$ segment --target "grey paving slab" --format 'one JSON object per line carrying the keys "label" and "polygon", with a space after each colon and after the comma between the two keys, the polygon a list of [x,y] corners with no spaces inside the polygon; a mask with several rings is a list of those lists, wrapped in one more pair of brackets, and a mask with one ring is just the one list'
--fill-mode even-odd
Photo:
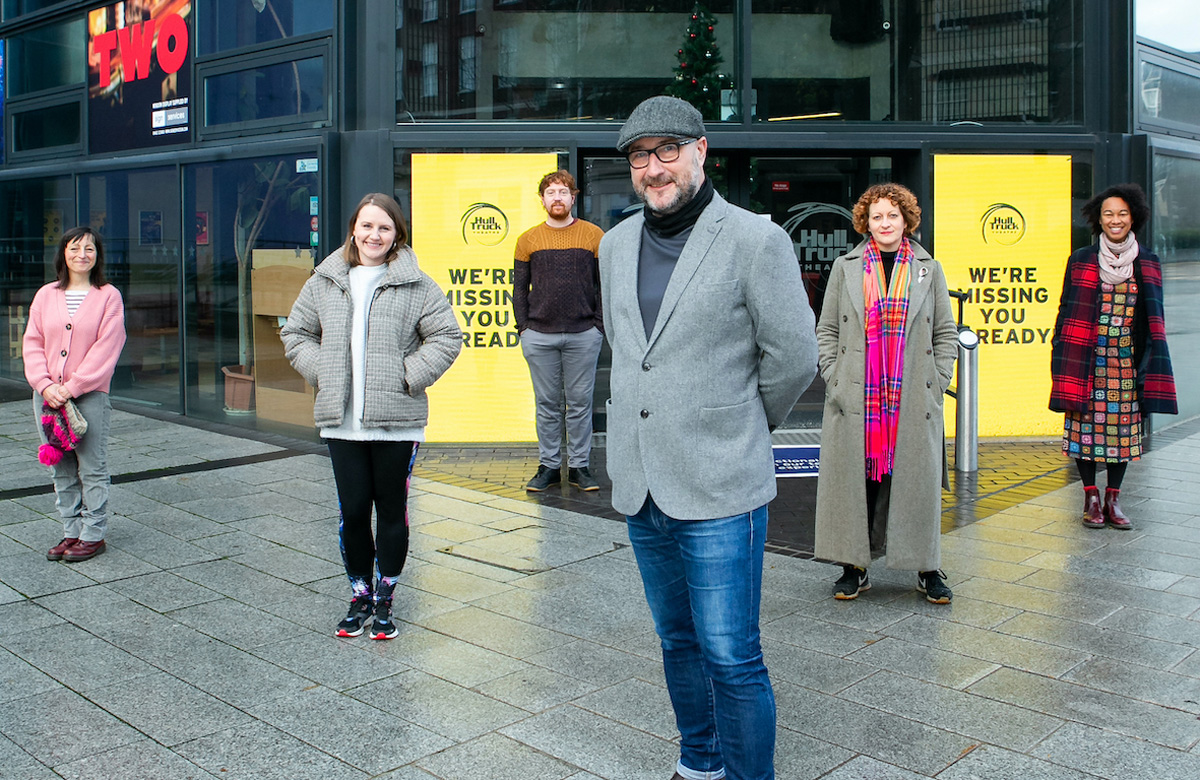
{"label": "grey paving slab", "polygon": [[177,568],[173,570],[177,575],[234,599],[250,603],[286,602],[300,598],[311,592],[301,587],[230,560],[220,560]]}
{"label": "grey paving slab", "polygon": [[850,760],[855,754],[843,748],[782,727],[777,727],[776,734],[775,761],[776,777],[792,780],[808,780],[812,778],[825,777],[828,772]]}
{"label": "grey paving slab", "polygon": [[763,637],[837,656],[845,656],[875,641],[878,637],[875,633],[832,623],[804,615],[794,615],[772,622],[761,627]]}
{"label": "grey paving slab", "polygon": [[225,532],[202,537],[192,540],[194,545],[210,553],[210,558],[231,558],[245,554],[261,553],[277,546],[271,541],[226,526]]}
{"label": "grey paving slab", "polygon": [[1094,558],[1136,567],[1179,575],[1190,576],[1195,574],[1197,563],[1194,558],[1147,550],[1108,547],[1093,553]]}
{"label": "grey paving slab", "polygon": [[223,598],[175,610],[170,613],[170,617],[203,633],[221,640],[230,645],[243,649],[249,649],[276,642],[281,637],[294,633],[295,625],[246,604],[227,598]]}
{"label": "grey paving slab", "polygon": [[571,676],[535,666],[530,666],[521,670],[477,685],[473,689],[489,697],[533,713],[538,713],[574,700],[596,689],[597,685]]}
{"label": "grey paving slab", "polygon": [[310,555],[340,564],[340,555],[336,523],[299,523],[279,515],[271,514],[230,523],[229,527]]}
{"label": "grey paving slab", "polygon": [[[339,759],[372,775],[399,767],[453,745],[452,741],[425,728],[322,686],[319,686],[248,708],[249,712],[258,718]],[[374,735],[368,749],[364,749],[363,735]]]}
{"label": "grey paving slab", "polygon": [[1171,671],[1177,674],[1186,675],[1190,677],[1200,678],[1200,651],[1194,653],[1175,667],[1173,667]]}
{"label": "grey paving slab", "polygon": [[1092,599],[1106,598],[1119,605],[1184,617],[1194,614],[1200,608],[1200,598],[1168,592],[1164,590],[1130,585],[1110,579],[1103,579],[1051,569],[1039,569],[1020,581],[1021,585]]}
{"label": "grey paving slab", "polygon": [[185,541],[191,541],[204,537],[227,532],[227,526],[204,517],[167,505],[158,505],[157,508],[136,513],[136,519],[139,524]]}
{"label": "grey paving slab", "polygon": [[1153,778],[1157,780],[1193,780],[1200,775],[1200,756],[1175,750],[1146,741],[1079,724],[1068,724],[1031,751],[1034,756],[1109,780],[1128,780],[1132,778]]}
{"label": "grey paving slab", "polygon": [[1084,663],[1061,678],[1067,681],[1141,701],[1149,702],[1172,708],[1200,714],[1200,680],[1188,676],[1177,666],[1171,671],[1160,671],[1141,666],[1103,658],[1096,658]]}
{"label": "grey paving slab", "polygon": [[[49,594],[66,592],[93,585],[96,581],[86,575],[87,569],[80,565],[74,566],[46,561],[44,550],[39,550],[16,555],[9,556],[4,559],[4,584],[26,598],[34,598]],[[47,545],[47,549],[57,541],[53,540]],[[90,564],[94,561],[87,561],[83,564]]]}
{"label": "grey paving slab", "polygon": [[110,582],[107,587],[139,604],[164,613],[174,610],[224,598],[220,594],[166,571],[153,573]]}
{"label": "grey paving slab", "polygon": [[73,691],[61,689],[40,694],[31,699],[17,699],[0,704],[0,732],[40,762],[51,767],[77,760],[95,752],[98,746],[117,747],[139,741],[142,737],[139,733]]}
{"label": "grey paving slab", "polygon": [[822,776],[823,780],[914,780],[927,777],[927,775],[919,774],[864,756],[858,756],[831,772]]}
{"label": "grey paving slab", "polygon": [[1124,607],[1099,623],[1102,628],[1110,628],[1171,643],[1186,645],[1193,648],[1200,647],[1200,622],[1129,607]]}
{"label": "grey paving slab", "polygon": [[1062,720],[1014,706],[984,699],[978,696],[886,671],[882,671],[840,692],[839,697],[951,732],[1019,751],[1025,751],[1062,725]]}
{"label": "grey paving slab", "polygon": [[246,652],[191,631],[194,641],[171,648],[170,652],[154,659],[155,664],[174,676],[215,697],[236,707],[243,708],[291,694],[310,686],[311,682],[305,678],[255,657]]}
{"label": "grey paving slab", "polygon": [[647,733],[669,740],[677,740],[679,736],[668,692],[665,687],[659,686],[640,680],[627,680],[587,694],[571,703],[575,706]]}
{"label": "grey paving slab", "polygon": [[288,734],[265,723],[255,723],[248,726],[227,730],[193,740],[176,748],[176,752],[215,775],[230,780],[328,780],[332,778],[351,780],[368,777],[367,773],[353,767]]}
{"label": "grey paving slab", "polygon": [[232,558],[235,562],[295,584],[304,584],[340,574],[344,572],[344,567],[340,564],[295,550],[276,545],[264,550],[244,553]]}
{"label": "grey paving slab", "polygon": [[0,557],[5,557],[29,552],[32,548],[13,539],[7,536],[0,534]]}
{"label": "grey paving slab", "polygon": [[1092,578],[1105,582],[1112,582],[1120,586],[1132,586],[1160,590],[1168,588],[1179,581],[1183,575],[1134,565],[1128,561],[1064,555],[1057,553],[1041,553],[1026,562],[1029,566]]}
{"label": "grey paving slab", "polygon": [[398,658],[386,657],[365,650],[366,644],[369,640],[364,636],[347,640],[334,637],[332,629],[325,635],[302,633],[298,636],[287,636],[274,643],[254,648],[252,652],[256,656],[336,691],[341,691],[396,674],[410,668]]}
{"label": "grey paving slab", "polygon": [[575,640],[527,657],[527,662],[600,686],[609,685],[625,680],[638,678],[653,681],[661,678],[661,662],[584,640]]}
{"label": "grey paving slab", "polygon": [[[125,520],[120,523],[113,523],[107,539],[111,551],[117,551],[134,557],[146,564],[146,568],[151,570],[166,569],[216,559],[216,555],[211,551],[141,523]],[[105,555],[93,560],[100,562],[111,563],[112,557]],[[135,576],[132,572],[124,576]]]}
{"label": "grey paving slab", "polygon": [[1026,755],[990,745],[982,745],[969,753],[936,777],[941,780],[1094,780],[1097,776],[1031,757]]}
{"label": "grey paving slab", "polygon": [[1086,555],[1105,546],[1115,539],[1107,535],[1094,534],[1066,537],[1032,531],[998,527],[985,523],[968,525],[958,529],[956,537],[1031,548],[1038,551],[1052,552],[1075,555]]}
{"label": "grey paving slab", "polygon": [[0,605],[18,602],[25,599],[24,595],[4,585],[0,585]]}
{"label": "grey paving slab", "polygon": [[526,658],[552,648],[568,644],[574,641],[571,636],[544,628],[472,606],[433,616],[422,622],[426,628],[517,658]]}
{"label": "grey paving slab", "polygon": [[172,746],[219,731],[248,724],[253,720],[249,715],[165,673],[156,670],[153,674],[128,681],[119,682],[88,692],[88,699],[162,745]]}
{"label": "grey paving slab", "polygon": [[62,776],[57,774],[24,750],[11,740],[0,734],[0,764],[4,769],[6,780],[61,780]]}
{"label": "grey paving slab", "polygon": [[878,671],[878,667],[854,660],[828,655],[809,649],[802,649],[772,640],[764,640],[763,645],[764,657],[772,680],[780,680],[827,693],[835,693]]}
{"label": "grey paving slab", "polygon": [[63,618],[35,601],[24,599],[0,605],[0,645],[11,637],[30,632],[39,631],[46,628],[64,623]]}
{"label": "grey paving slab", "polygon": [[394,658],[414,668],[464,687],[474,687],[491,680],[529,668],[528,663],[455,638],[441,635],[418,626],[406,624],[400,627],[400,635],[389,642],[371,642],[365,650],[390,658]]}
{"label": "grey paving slab", "polygon": [[154,673],[154,668],[127,652],[73,625],[58,627],[51,636],[41,633],[26,634],[5,643],[7,650],[72,689],[84,692],[120,681],[135,683],[136,679]]}
{"label": "grey paving slab", "polygon": [[515,587],[503,593],[480,599],[475,603],[480,607],[576,637],[598,640],[608,636],[632,633],[652,626],[651,617],[643,595],[633,589],[628,582],[567,575],[571,582],[549,590],[519,587],[521,583],[514,582]]}
{"label": "grey paving slab", "polygon": [[960,554],[967,555],[972,557],[1009,563],[1020,563],[1029,559],[1038,554],[1037,550],[1027,547],[970,539],[961,538],[947,534],[941,541],[942,555],[952,555]]}
{"label": "grey paving slab", "polygon": [[457,601],[467,603],[488,597],[509,590],[511,586],[464,572],[449,570],[439,567],[423,567],[405,571],[401,576],[401,582],[407,586],[422,590]]}
{"label": "grey paving slab", "polygon": [[135,743],[97,752],[84,758],[55,767],[57,775],[68,780],[111,780],[116,777],[125,780],[209,780],[218,776],[209,773],[165,747],[146,738]]}
{"label": "grey paving slab", "polygon": [[476,523],[481,525],[506,519],[511,516],[512,512],[467,501],[429,493],[411,497],[409,504],[413,509],[443,518],[454,518],[461,521]]}
{"label": "grey paving slab", "polygon": [[[960,623],[980,628],[990,629],[1018,614],[1020,610],[994,603],[971,598],[962,595],[956,590],[951,604],[934,604],[927,601],[924,595],[914,590],[905,592],[888,603],[893,609],[905,610],[909,613],[937,619]],[[952,589],[956,588],[961,580],[950,582]]]}
{"label": "grey paving slab", "polygon": [[888,626],[908,617],[911,613],[872,603],[862,599],[856,599],[851,601],[834,599],[830,597],[804,606],[798,613],[827,622],[871,632],[877,632]]}
{"label": "grey paving slab", "polygon": [[0,650],[0,703],[34,696],[61,688],[61,683],[44,673],[24,659],[6,650]]}
{"label": "grey paving slab", "polygon": [[1096,623],[1120,609],[1120,605],[1107,600],[1091,599],[1030,587],[1020,584],[997,582],[976,577],[955,587],[955,596],[963,596],[1001,604],[1016,609],[1038,612],[1088,623]]}
{"label": "grey paving slab", "polygon": [[998,631],[1084,652],[1160,669],[1170,668],[1192,653],[1192,648],[1148,638],[1114,628],[1099,627],[1050,616],[1026,612],[999,626]]}
{"label": "grey paving slab", "polygon": [[528,717],[528,712],[442,679],[416,670],[405,672],[351,689],[347,693],[354,698],[456,741],[465,741]]}
{"label": "grey paving slab", "polygon": [[492,780],[496,778],[520,778],[524,780],[561,780],[578,775],[578,767],[548,756],[526,745],[498,734],[488,734],[479,738],[452,747],[437,754],[420,760],[417,764],[443,780]]}
{"label": "grey paving slab", "polygon": [[1169,592],[1200,598],[1200,577],[1189,576],[1180,578],[1168,588]]}
{"label": "grey paving slab", "polygon": [[969,692],[1072,721],[1086,720],[1089,724],[1170,747],[1188,749],[1200,739],[1200,721],[1192,714],[1159,706],[1013,669],[1002,668],[970,687]]}
{"label": "grey paving slab", "polygon": [[775,685],[778,724],[807,735],[915,772],[930,775],[942,770],[973,744],[970,739],[852,702],[829,696],[785,683]]}
{"label": "grey paving slab", "polygon": [[678,747],[672,743],[567,704],[503,728],[500,733],[565,762],[577,766],[600,777],[627,780],[662,780],[673,771],[679,756]]}
{"label": "grey paving slab", "polygon": [[910,642],[936,648],[953,648],[955,652],[985,661],[1056,677],[1063,674],[1089,658],[1088,653],[963,625],[916,616],[886,629],[888,635]]}
{"label": "grey paving slab", "polygon": [[[861,664],[863,669],[881,668],[949,688],[962,689],[998,668],[998,664],[973,658],[953,652],[904,641],[893,637],[887,637],[847,656],[847,661]],[[799,680],[790,680],[803,685]]]}

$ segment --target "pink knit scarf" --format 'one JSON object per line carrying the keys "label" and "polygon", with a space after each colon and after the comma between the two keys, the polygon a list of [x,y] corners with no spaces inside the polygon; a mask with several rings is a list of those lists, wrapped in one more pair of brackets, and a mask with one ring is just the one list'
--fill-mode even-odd
{"label": "pink knit scarf", "polygon": [[1100,277],[1104,282],[1115,285],[1131,278],[1133,271],[1133,263],[1139,253],[1139,248],[1134,233],[1130,231],[1123,242],[1113,243],[1104,233],[1100,234],[1100,247],[1098,260]]}

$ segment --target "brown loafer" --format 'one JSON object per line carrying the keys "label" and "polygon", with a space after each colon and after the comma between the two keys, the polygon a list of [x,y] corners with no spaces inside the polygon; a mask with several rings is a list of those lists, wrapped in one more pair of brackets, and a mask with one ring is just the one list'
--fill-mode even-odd
{"label": "brown loafer", "polygon": [[56,545],[48,550],[46,554],[47,560],[54,561],[58,561],[62,559],[66,550],[79,542],[78,538],[64,538]]}
{"label": "brown loafer", "polygon": [[65,562],[79,562],[88,560],[104,552],[106,548],[105,542],[101,540],[90,542],[80,540],[66,550],[63,555],[62,560]]}

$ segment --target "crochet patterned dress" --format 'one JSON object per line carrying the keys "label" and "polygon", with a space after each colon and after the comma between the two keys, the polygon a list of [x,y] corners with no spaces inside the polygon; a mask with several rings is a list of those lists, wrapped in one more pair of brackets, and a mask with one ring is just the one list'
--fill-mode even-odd
{"label": "crochet patterned dress", "polygon": [[1135,280],[1131,279],[1115,285],[1101,282],[1099,312],[1093,370],[1091,408],[1086,412],[1066,412],[1062,449],[1065,455],[1073,458],[1105,462],[1124,462],[1139,459],[1141,454],[1142,419],[1137,398],[1136,381],[1132,342],[1138,287]]}

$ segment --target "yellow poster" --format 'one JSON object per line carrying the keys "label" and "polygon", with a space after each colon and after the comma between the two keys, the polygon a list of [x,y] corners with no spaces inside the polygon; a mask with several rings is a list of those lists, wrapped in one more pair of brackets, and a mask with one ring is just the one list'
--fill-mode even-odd
{"label": "yellow poster", "polygon": [[[979,334],[979,436],[1043,436],[1061,432],[1062,416],[1047,410],[1050,385],[1049,370],[1051,343],[1066,262],[1070,253],[1071,205],[1071,158],[1067,155],[934,155],[935,255],[946,271],[949,288],[970,293],[963,320]],[[954,427],[954,402],[946,404],[946,428],[949,436]]]}
{"label": "yellow poster", "polygon": [[423,270],[437,282],[454,308],[464,336],[464,347],[453,367],[429,390],[430,412],[426,436],[429,442],[536,442],[533,390],[513,319],[512,277],[517,236],[547,218],[536,192],[541,177],[559,167],[555,153],[536,154],[413,154],[412,159],[412,244]]}

